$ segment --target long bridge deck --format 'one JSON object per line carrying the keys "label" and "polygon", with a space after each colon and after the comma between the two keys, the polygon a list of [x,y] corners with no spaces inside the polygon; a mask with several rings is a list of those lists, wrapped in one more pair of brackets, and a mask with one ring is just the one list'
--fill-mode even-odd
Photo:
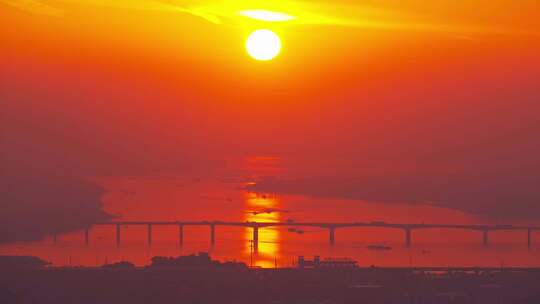
{"label": "long bridge deck", "polygon": [[[329,244],[334,246],[336,229],[343,228],[361,228],[366,227],[396,229],[403,230],[405,235],[405,242],[406,246],[411,246],[412,242],[412,231],[422,229],[459,229],[479,231],[482,233],[482,238],[484,246],[489,245],[489,231],[514,231],[518,230],[527,232],[527,243],[529,247],[532,245],[532,232],[536,230],[540,230],[540,226],[512,225],[451,224],[397,223],[389,223],[380,221],[364,222],[298,222],[294,221],[276,222],[252,222],[248,221],[244,222],[228,221],[109,221],[95,223],[94,226],[111,226],[116,227],[116,242],[119,247],[121,240],[121,226],[146,226],[148,244],[152,245],[152,226],[174,226],[178,227],[178,235],[179,243],[183,245],[184,237],[184,226],[208,226],[210,231],[210,243],[214,246],[216,238],[216,227],[221,226],[245,227],[253,229],[253,234],[252,239],[254,250],[258,251],[259,235],[259,229],[270,227],[316,227],[329,230]],[[85,243],[89,244],[89,229],[85,230]]]}
{"label": "long bridge deck", "polygon": [[401,229],[444,228],[457,229],[480,230],[540,230],[540,226],[506,225],[491,225],[469,224],[430,224],[398,223],[376,222],[298,222],[294,221],[278,222],[252,222],[248,221],[244,222],[226,221],[109,221],[95,223],[95,225],[172,225],[176,226],[180,225],[189,226],[230,226],[253,227],[266,227],[289,226],[316,227],[324,228],[367,227],[390,228]]}

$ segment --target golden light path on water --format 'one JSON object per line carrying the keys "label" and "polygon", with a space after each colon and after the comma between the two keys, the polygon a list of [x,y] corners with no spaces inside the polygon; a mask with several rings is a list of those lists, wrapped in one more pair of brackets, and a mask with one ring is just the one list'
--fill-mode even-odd
{"label": "golden light path on water", "polygon": [[[279,222],[281,219],[280,213],[273,211],[281,206],[278,197],[272,195],[262,194],[258,194],[251,192],[245,192],[245,198],[246,208],[244,221],[250,221]],[[270,227],[269,228],[259,229],[259,240],[258,251],[256,257],[253,261],[254,266],[267,267],[273,267],[279,251],[280,235],[280,230]],[[244,228],[244,238],[249,241],[246,242],[245,253],[253,254],[253,228]]]}

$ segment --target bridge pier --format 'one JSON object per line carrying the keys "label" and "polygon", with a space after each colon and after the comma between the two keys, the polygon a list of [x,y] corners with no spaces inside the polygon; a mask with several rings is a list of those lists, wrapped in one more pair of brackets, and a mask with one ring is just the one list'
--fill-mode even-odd
{"label": "bridge pier", "polygon": [[85,232],[85,245],[88,246],[89,244],[89,229],[86,229]]}
{"label": "bridge pier", "polygon": [[184,225],[181,224],[177,227],[179,228],[178,232],[179,240],[179,245],[182,246],[183,246],[184,240]]}
{"label": "bridge pier", "polygon": [[335,245],[335,227],[331,227],[333,226],[329,227],[329,244],[331,245]]}
{"label": "bridge pier", "polygon": [[151,246],[152,244],[152,224],[148,224],[147,229],[148,238],[147,236],[148,241],[148,245]]}
{"label": "bridge pier", "polygon": [[490,230],[486,229],[484,230],[483,231],[483,246],[486,247],[489,245],[489,231]]}
{"label": "bridge pier", "polygon": [[410,247],[412,242],[412,232],[411,228],[405,228],[405,241],[406,247]]}
{"label": "bridge pier", "polygon": [[254,226],[253,229],[253,239],[252,237],[253,250],[255,253],[258,252],[259,236],[259,228],[258,226]]}
{"label": "bridge pier", "polygon": [[210,227],[210,238],[211,246],[214,246],[215,244],[215,224],[211,224]]}
{"label": "bridge pier", "polygon": [[527,242],[528,248],[531,248],[532,244],[532,229],[528,228],[527,231]]}
{"label": "bridge pier", "polygon": [[116,226],[116,241],[117,247],[119,247],[121,242],[121,226],[122,225],[118,224]]}

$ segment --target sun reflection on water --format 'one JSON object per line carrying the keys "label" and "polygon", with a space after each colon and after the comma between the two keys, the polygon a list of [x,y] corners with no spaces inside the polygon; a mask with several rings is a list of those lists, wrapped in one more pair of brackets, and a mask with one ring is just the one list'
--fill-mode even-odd
{"label": "sun reflection on water", "polygon": [[[244,220],[252,222],[276,222],[280,221],[280,214],[278,211],[280,204],[279,198],[273,195],[253,193],[254,192],[245,192],[245,211]],[[270,227],[259,229],[259,239],[258,252],[253,255],[253,265],[263,267],[273,267],[279,251],[280,232],[277,228]],[[247,240],[245,250],[248,253],[252,252],[253,228],[245,228],[243,237]]]}

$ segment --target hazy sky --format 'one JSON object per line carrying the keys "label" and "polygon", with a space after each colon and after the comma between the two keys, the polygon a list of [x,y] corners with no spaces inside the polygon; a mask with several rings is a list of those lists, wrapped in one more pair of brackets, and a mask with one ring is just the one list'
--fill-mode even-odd
{"label": "hazy sky", "polygon": [[[10,174],[66,175],[80,178],[110,174],[127,175],[166,172],[183,173],[213,167],[232,156],[269,155],[290,159],[291,176],[282,176],[283,182],[316,178],[317,187],[327,185],[331,195],[392,202],[432,202],[473,212],[540,217],[539,199],[540,163],[540,104],[540,4],[536,1],[483,0],[465,1],[246,1],[70,0],[0,0],[0,82],[2,167]],[[243,46],[248,33],[259,28],[271,28],[283,39],[281,56],[270,62],[256,62],[247,55]],[[252,20],[238,13],[246,9],[278,10],[295,18],[287,22],[269,23]],[[288,191],[312,194],[312,188],[289,186]],[[337,190],[332,181],[351,184],[345,189]],[[399,181],[413,189],[404,193]]]}

